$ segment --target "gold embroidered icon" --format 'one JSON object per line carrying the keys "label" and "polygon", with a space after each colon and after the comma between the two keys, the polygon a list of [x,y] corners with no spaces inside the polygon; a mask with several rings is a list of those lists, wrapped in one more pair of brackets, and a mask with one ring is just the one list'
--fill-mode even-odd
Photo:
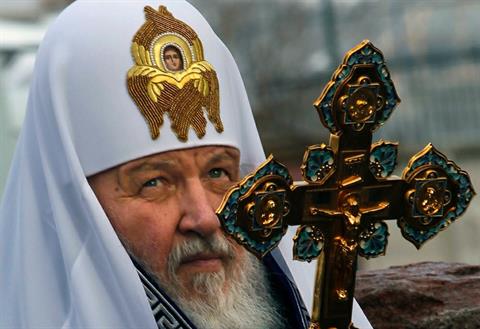
{"label": "gold embroidered icon", "polygon": [[147,5],[145,9],[146,21],[134,37],[131,49],[135,65],[129,70],[127,81],[129,93],[148,123],[152,139],[158,138],[160,134],[160,128],[163,124],[163,116],[167,113],[171,122],[172,129],[180,141],[187,141],[190,126],[200,139],[205,135],[207,122],[204,111],[218,133],[223,131],[219,107],[219,89],[217,75],[211,64],[204,60],[202,44],[194,30],[183,22],[177,19],[162,5],[157,11]]}

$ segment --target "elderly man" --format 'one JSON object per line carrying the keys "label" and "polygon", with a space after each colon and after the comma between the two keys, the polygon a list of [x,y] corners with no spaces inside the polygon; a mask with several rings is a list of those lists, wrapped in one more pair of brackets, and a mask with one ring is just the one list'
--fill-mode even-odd
{"label": "elderly man", "polygon": [[[262,162],[264,156],[240,75],[231,55],[200,14],[188,3],[177,0],[114,2],[76,0],[52,25],[39,50],[25,121],[0,210],[0,328],[304,328],[308,326],[308,315],[283,259],[276,250],[261,262],[222,234],[215,212],[227,188]],[[163,57],[172,46],[182,55],[182,71],[173,70]]]}
{"label": "elderly man", "polygon": [[[231,55],[200,14],[185,1],[141,1],[117,2],[79,0],[66,9],[51,27],[39,49],[26,117],[2,203],[0,215],[1,244],[0,249],[0,328],[305,328],[308,324],[307,313],[280,254],[275,252],[262,263],[222,234],[215,211],[229,186],[263,161],[263,152],[238,70]],[[184,70],[173,72],[162,57],[173,46],[181,52]]]}

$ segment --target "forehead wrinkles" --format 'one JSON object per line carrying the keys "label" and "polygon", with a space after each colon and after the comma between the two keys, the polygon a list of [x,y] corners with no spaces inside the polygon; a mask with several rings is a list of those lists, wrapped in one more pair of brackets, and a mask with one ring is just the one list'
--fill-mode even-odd
{"label": "forehead wrinkles", "polygon": [[163,170],[171,170],[179,165],[175,159],[171,158],[160,159],[156,158],[148,158],[134,161],[120,166],[116,172],[116,176],[117,184],[124,190],[130,188],[134,182],[133,178],[144,172],[158,171]]}
{"label": "forehead wrinkles", "polygon": [[205,161],[209,164],[224,161],[234,161],[238,165],[239,157],[239,153],[237,150],[228,148],[223,148],[219,150],[214,150],[210,152],[205,152],[201,153],[199,152],[195,152],[194,156],[197,162],[200,161]]}
{"label": "forehead wrinkles", "polygon": [[182,164],[192,158],[195,159],[195,162],[204,161],[213,162],[223,160],[239,160],[239,153],[236,149],[212,147],[207,149],[201,148],[197,148],[188,150],[170,151],[170,152],[152,156],[144,159],[135,160],[120,167],[120,172],[133,172],[137,171],[161,169],[168,167],[175,167]]}
{"label": "forehead wrinkles", "polygon": [[138,160],[138,162],[129,163],[119,168],[118,172],[118,179],[120,183],[125,180],[140,175],[141,173],[155,171],[167,170],[171,170],[178,167],[178,161],[169,158],[165,159],[157,159],[153,158],[149,159]]}
{"label": "forehead wrinkles", "polygon": [[190,166],[192,159],[196,166],[201,167],[205,165],[212,165],[224,161],[232,162],[238,166],[239,162],[239,151],[233,148],[217,147],[211,147],[207,148],[197,148],[186,150],[173,151],[152,156],[142,159],[134,160],[119,167],[117,171],[117,179],[120,183],[123,178],[131,176],[142,172],[166,170],[172,170],[186,166]]}

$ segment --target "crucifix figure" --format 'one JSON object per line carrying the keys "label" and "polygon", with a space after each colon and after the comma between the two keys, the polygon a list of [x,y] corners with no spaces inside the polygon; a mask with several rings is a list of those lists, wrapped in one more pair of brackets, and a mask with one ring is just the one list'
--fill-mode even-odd
{"label": "crucifix figure", "polygon": [[225,232],[260,258],[276,247],[290,225],[299,225],[294,240],[294,259],[308,262],[318,257],[312,316],[310,328],[352,328],[351,315],[358,255],[368,258],[385,254],[389,229],[383,220],[395,220],[405,238],[418,248],[446,227],[464,212],[475,193],[468,175],[430,144],[412,158],[400,178],[391,176],[396,164],[398,143],[382,141],[372,144],[372,133],[387,120],[400,101],[381,52],[366,40],[348,52],[322,93],[314,103],[323,124],[331,132],[329,145],[321,144],[307,147],[301,168],[304,181],[294,183],[288,170],[271,156],[253,173],[247,176],[227,193],[217,212]]}

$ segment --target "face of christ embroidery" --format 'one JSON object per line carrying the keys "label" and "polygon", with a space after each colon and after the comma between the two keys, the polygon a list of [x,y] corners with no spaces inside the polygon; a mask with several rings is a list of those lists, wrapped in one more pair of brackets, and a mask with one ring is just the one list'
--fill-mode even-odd
{"label": "face of christ embroidery", "polygon": [[160,135],[160,128],[163,124],[165,113],[171,121],[171,128],[179,140],[187,142],[190,126],[194,130],[198,138],[202,138],[206,132],[207,121],[204,115],[205,111],[208,119],[220,134],[223,130],[223,125],[220,117],[219,86],[216,73],[211,64],[204,60],[202,43],[193,29],[183,22],[177,19],[162,5],[157,11],[147,5],[145,9],[146,21],[135,35],[132,43],[131,50],[135,65],[128,71],[127,82],[129,93],[147,122],[149,126],[152,139],[157,139]]}

